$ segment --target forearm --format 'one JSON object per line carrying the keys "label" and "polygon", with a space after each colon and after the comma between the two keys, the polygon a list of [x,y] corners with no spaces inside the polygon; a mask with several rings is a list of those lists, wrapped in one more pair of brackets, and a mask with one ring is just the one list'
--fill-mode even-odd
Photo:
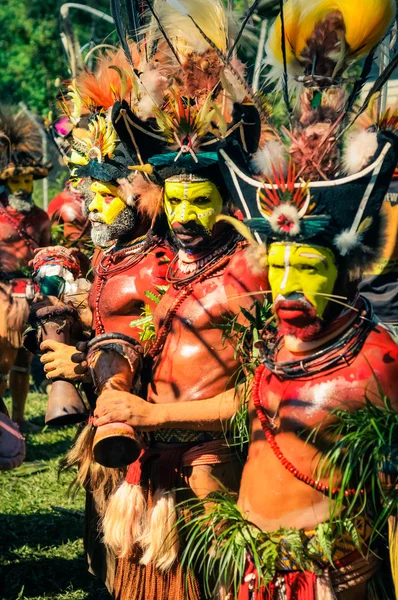
{"label": "forearm", "polygon": [[224,430],[233,416],[238,410],[242,394],[240,388],[234,388],[209,399],[187,402],[153,405],[154,423],[152,429],[174,428],[204,431],[220,431]]}

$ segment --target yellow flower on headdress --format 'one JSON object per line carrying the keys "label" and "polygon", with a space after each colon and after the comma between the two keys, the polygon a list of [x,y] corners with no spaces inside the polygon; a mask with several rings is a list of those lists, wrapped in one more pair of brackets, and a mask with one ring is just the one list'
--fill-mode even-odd
{"label": "yellow flower on headdress", "polygon": [[106,157],[113,158],[115,148],[118,140],[116,132],[111,122],[107,121],[105,117],[101,115],[97,115],[88,125],[87,129],[77,128],[73,130],[74,147],[71,156],[71,162],[75,164],[87,164],[92,160],[97,160],[100,164]]}

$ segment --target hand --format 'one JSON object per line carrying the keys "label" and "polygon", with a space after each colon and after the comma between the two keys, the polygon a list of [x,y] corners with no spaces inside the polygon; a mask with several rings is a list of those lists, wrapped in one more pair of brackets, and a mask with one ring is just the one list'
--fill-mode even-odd
{"label": "hand", "polygon": [[39,359],[43,364],[47,379],[54,379],[59,378],[72,381],[81,380],[88,370],[88,367],[85,352],[76,352],[76,348],[53,340],[46,340],[40,344],[40,350],[46,353]]}
{"label": "hand", "polygon": [[108,390],[104,392],[98,397],[94,414],[94,426],[99,426],[114,422],[124,422],[140,430],[152,430],[157,429],[158,425],[154,416],[160,417],[162,405],[155,405],[147,402],[141,398],[132,394],[125,392]]}

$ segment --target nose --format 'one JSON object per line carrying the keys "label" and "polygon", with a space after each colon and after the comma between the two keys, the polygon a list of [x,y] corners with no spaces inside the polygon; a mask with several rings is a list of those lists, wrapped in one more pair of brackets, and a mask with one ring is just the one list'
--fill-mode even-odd
{"label": "nose", "polygon": [[288,264],[285,268],[283,278],[280,287],[280,291],[285,297],[296,293],[302,293],[302,286],[299,275],[297,271],[298,270]]}
{"label": "nose", "polygon": [[102,206],[101,197],[99,194],[95,194],[94,198],[93,198],[88,207],[89,212],[102,212]]}
{"label": "nose", "polygon": [[187,223],[191,221],[195,221],[196,219],[196,214],[192,206],[189,202],[185,201],[183,201],[181,205],[180,217],[179,221],[182,223]]}

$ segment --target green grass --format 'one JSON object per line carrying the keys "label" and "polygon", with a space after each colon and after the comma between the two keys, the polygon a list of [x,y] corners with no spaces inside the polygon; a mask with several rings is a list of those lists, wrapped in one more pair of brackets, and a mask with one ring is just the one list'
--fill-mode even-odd
{"label": "green grass", "polygon": [[[68,473],[58,477],[58,464],[73,440],[75,427],[53,429],[46,428],[40,433],[27,435],[27,449],[26,464],[12,471],[0,472],[0,600],[42,600],[46,599],[63,600],[103,600],[109,597],[101,583],[88,573],[82,539],[84,520],[84,495],[82,491],[73,501],[68,496],[68,487],[73,476]],[[33,423],[44,425],[46,395],[29,394],[25,416]]]}

